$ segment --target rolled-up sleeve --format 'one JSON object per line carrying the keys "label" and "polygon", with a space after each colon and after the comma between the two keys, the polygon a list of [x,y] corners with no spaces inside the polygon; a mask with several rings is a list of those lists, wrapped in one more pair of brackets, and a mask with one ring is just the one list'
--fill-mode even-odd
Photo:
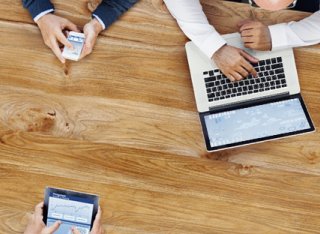
{"label": "rolled-up sleeve", "polygon": [[269,26],[272,42],[272,50],[277,50],[292,47],[306,46],[320,43],[320,11],[319,11],[300,21],[296,22],[285,23],[273,25]]}

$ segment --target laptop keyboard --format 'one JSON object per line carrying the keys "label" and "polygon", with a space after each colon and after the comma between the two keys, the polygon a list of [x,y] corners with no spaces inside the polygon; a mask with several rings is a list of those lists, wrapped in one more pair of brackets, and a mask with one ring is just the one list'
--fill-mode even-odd
{"label": "laptop keyboard", "polygon": [[280,57],[261,60],[256,64],[252,64],[259,76],[255,77],[251,75],[240,81],[232,82],[224,75],[217,69],[203,72],[207,93],[208,100],[211,102],[230,98],[238,96],[242,96],[251,94],[261,92],[278,89],[282,88],[287,87],[282,60],[283,59]]}

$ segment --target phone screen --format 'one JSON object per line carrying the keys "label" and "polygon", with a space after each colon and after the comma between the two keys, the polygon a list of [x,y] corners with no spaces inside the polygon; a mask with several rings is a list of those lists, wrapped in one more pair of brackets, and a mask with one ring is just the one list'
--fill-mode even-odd
{"label": "phone screen", "polygon": [[72,33],[70,33],[68,37],[68,40],[73,46],[74,47],[73,50],[66,47],[64,48],[62,56],[68,59],[74,60],[78,60],[80,57],[83,47],[85,39],[84,36],[79,36]]}

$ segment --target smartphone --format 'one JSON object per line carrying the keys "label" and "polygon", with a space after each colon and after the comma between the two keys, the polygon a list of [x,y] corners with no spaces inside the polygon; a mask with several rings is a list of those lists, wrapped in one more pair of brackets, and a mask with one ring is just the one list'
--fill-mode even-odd
{"label": "smartphone", "polygon": [[71,31],[71,33],[70,31],[67,40],[73,45],[74,49],[70,49],[65,46],[63,50],[62,56],[67,59],[71,60],[78,61],[81,55],[82,50],[84,45],[85,40],[85,36],[83,33],[79,33]]}
{"label": "smartphone", "polygon": [[43,213],[43,220],[46,225],[49,226],[53,225],[56,221],[63,221],[59,228],[54,234],[72,234],[71,229],[72,227],[76,227],[81,234],[89,234],[93,224],[96,215],[98,210],[99,202],[99,197],[96,195],[90,194],[67,190],[56,188],[47,187],[45,191],[45,195]]}

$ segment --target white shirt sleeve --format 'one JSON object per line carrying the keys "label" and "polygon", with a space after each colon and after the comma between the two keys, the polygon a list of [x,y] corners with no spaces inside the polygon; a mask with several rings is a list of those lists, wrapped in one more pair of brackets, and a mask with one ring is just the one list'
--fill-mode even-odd
{"label": "white shirt sleeve", "polygon": [[202,52],[210,58],[211,58],[214,53],[226,43],[226,42],[208,21],[204,13],[201,5],[199,0],[164,0],[169,10],[172,15],[176,20],[181,29],[188,38],[194,42],[197,47],[199,47]]}
{"label": "white shirt sleeve", "polygon": [[273,25],[269,26],[272,42],[272,50],[276,50],[281,49],[292,47],[306,46],[320,43],[320,10],[310,16],[300,21],[296,22],[285,23]]}
{"label": "white shirt sleeve", "polygon": [[54,11],[54,9],[49,9],[47,10],[42,12],[35,17],[34,20],[36,22],[43,16]]}

